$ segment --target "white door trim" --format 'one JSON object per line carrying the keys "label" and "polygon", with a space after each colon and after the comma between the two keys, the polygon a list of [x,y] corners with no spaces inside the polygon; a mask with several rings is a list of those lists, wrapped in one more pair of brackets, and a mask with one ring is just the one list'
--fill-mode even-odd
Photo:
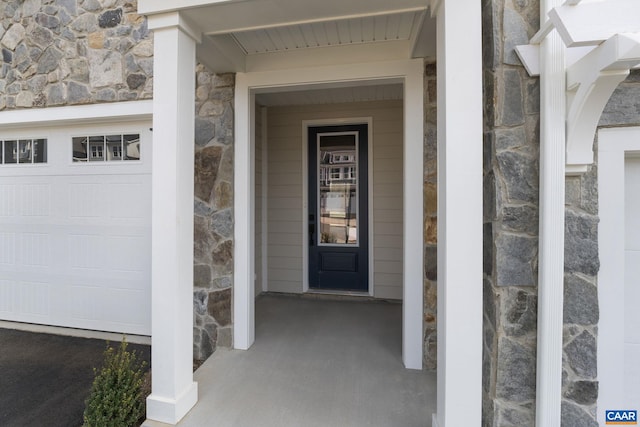
{"label": "white door trim", "polygon": [[634,409],[618,407],[624,402],[624,360],[622,351],[624,340],[624,310],[619,308],[624,307],[625,235],[625,157],[629,154],[640,151],[640,127],[603,128],[598,131],[598,199],[600,221],[598,225],[600,269],[598,275],[598,288],[599,310],[597,370],[599,384],[598,409],[598,423],[605,426],[604,411],[608,409]]}
{"label": "white door trim", "polygon": [[300,89],[330,87],[346,82],[395,83],[401,82],[405,85],[404,108],[404,139],[405,155],[404,178],[404,207],[403,336],[403,358],[406,368],[421,369],[423,357],[423,134],[424,119],[423,114],[423,59],[384,61],[368,64],[364,63],[312,68],[301,70],[268,71],[236,74],[235,110],[234,209],[235,230],[234,253],[234,348],[249,349],[255,338],[254,274],[255,268],[253,256],[254,240],[252,233],[254,225],[254,181],[253,164],[255,156],[253,108],[256,92],[276,91],[293,85]]}
{"label": "white door trim", "polygon": [[[303,191],[302,198],[303,208],[302,213],[303,259],[303,292],[309,292],[309,249],[307,240],[309,212],[308,209],[308,143],[308,128],[318,126],[327,126],[361,124],[367,124],[368,136],[368,186],[367,190],[368,194],[368,219],[369,224],[368,231],[368,273],[369,285],[367,295],[374,296],[373,253],[374,247],[373,218],[373,117],[360,117],[358,118],[322,119],[314,120],[303,120],[302,125],[302,177]],[[339,291],[329,293],[344,293]]]}

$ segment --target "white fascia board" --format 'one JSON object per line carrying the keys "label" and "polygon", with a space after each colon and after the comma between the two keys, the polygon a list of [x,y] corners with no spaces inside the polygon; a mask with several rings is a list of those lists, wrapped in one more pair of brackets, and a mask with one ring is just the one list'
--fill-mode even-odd
{"label": "white fascia board", "polygon": [[314,67],[307,69],[302,73],[299,69],[269,70],[246,73],[238,73],[236,79],[241,77],[247,81],[247,86],[256,93],[278,92],[285,86],[287,91],[297,89],[315,89],[327,87],[338,87],[342,84],[356,85],[360,83],[368,85],[373,82],[388,83],[402,83],[405,76],[415,68],[423,67],[423,60],[419,59],[408,60],[389,61],[370,63],[342,64],[324,67]]}
{"label": "white fascia board", "polygon": [[176,11],[184,9],[219,4],[238,2],[243,0],[138,0],[138,13],[147,15]]}
{"label": "white fascia board", "polygon": [[607,0],[596,2],[583,2],[578,5],[563,5],[552,9],[549,13],[549,18],[558,31],[567,47],[597,45],[610,38],[617,33],[633,33],[640,32],[640,0]]}
{"label": "white fascia board", "polygon": [[145,119],[151,119],[153,111],[153,100],[144,100],[142,101],[133,101],[86,105],[39,108],[6,111],[0,112],[0,125],[4,128],[15,128],[27,126],[47,126],[66,123],[93,122],[101,122],[115,120],[127,121]]}
{"label": "white fascia board", "polygon": [[262,54],[246,55],[246,72],[295,69],[329,66],[340,64],[356,64],[372,62],[409,59],[411,55],[409,41],[405,40],[392,41],[312,48]]}

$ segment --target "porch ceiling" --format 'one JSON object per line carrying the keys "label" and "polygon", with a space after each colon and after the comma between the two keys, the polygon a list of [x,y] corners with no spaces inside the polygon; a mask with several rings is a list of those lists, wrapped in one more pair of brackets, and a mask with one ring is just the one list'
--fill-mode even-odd
{"label": "porch ceiling", "polygon": [[321,1],[292,0],[139,0],[139,12],[148,15],[179,11],[204,37],[197,50],[198,59],[215,72],[240,72],[329,65],[337,63],[363,62],[424,57],[435,57],[435,22],[429,15],[427,1],[423,0],[327,0]]}

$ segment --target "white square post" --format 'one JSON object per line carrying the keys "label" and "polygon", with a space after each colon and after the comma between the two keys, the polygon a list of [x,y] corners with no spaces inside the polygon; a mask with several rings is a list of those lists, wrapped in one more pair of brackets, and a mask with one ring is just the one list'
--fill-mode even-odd
{"label": "white square post", "polygon": [[197,402],[197,385],[193,380],[192,366],[193,354],[193,244],[194,164],[195,53],[198,36],[177,12],[151,16],[148,25],[154,32],[153,156],[152,165],[152,364],[153,368],[152,393],[147,399],[147,419],[175,425]]}
{"label": "white square post", "polygon": [[483,117],[482,90],[481,3],[476,0],[432,0],[432,10],[437,16],[438,158],[438,370],[437,413],[434,417],[434,427],[477,426],[481,425],[482,391],[482,304],[483,300],[482,241],[483,189],[482,185]]}

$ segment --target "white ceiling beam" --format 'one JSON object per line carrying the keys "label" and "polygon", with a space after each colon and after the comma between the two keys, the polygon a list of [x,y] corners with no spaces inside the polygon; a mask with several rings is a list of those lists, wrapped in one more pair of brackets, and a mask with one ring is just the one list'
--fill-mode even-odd
{"label": "white ceiling beam", "polygon": [[516,46],[516,53],[522,63],[530,76],[536,77],[540,75],[540,44],[530,44],[524,45]]}
{"label": "white ceiling beam", "polygon": [[640,0],[605,0],[594,2],[582,2],[577,5],[566,4],[552,9],[549,13],[549,18],[553,25],[558,31],[567,47],[598,45],[618,33],[633,33],[640,32]]}
{"label": "white ceiling beam", "polygon": [[229,34],[213,37],[204,36],[201,44],[197,45],[196,50],[196,54],[198,61],[205,65],[210,70],[217,73],[234,72],[244,72],[246,67],[246,55]]}
{"label": "white ceiling beam", "polygon": [[410,50],[411,54],[411,58],[436,58],[436,19],[432,17],[425,11],[421,16],[416,28],[413,31]]}

